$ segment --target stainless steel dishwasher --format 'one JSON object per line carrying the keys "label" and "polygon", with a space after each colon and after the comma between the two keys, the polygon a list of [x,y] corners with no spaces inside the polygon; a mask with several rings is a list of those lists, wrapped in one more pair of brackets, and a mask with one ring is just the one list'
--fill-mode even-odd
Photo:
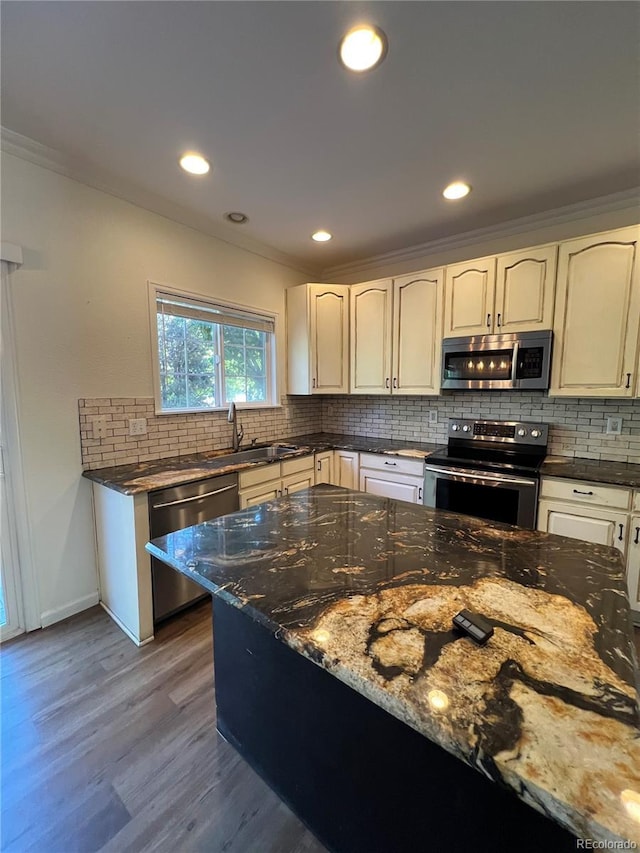
{"label": "stainless steel dishwasher", "polygon": [[[228,474],[149,493],[150,538],[160,536],[239,510],[238,483],[237,474]],[[156,624],[208,595],[202,588],[177,571],[156,559],[151,557],[154,622]]]}

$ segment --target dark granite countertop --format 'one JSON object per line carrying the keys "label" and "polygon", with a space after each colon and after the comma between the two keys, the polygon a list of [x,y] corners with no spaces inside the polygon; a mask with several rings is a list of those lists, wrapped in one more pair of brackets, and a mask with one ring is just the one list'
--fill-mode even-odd
{"label": "dark granite countertop", "polygon": [[547,456],[540,470],[541,476],[550,476],[604,483],[635,488],[640,488],[640,464],[619,462],[608,460],[597,460],[556,456]]}
{"label": "dark granite countertop", "polygon": [[[636,690],[637,671],[622,560],[617,550],[329,486],[319,486],[263,504],[153,540],[147,550],[230,604],[242,609],[291,647],[439,745],[581,837],[604,841],[627,839],[640,844],[640,721]],[[451,617],[462,608],[484,613],[496,631],[483,648],[451,631]]]}
{"label": "dark granite countertop", "polygon": [[238,462],[230,458],[232,451],[228,449],[172,457],[133,464],[83,471],[84,477],[127,495],[142,493],[242,470],[329,449],[341,449],[354,451],[379,453],[424,459],[441,446],[433,444],[322,433],[316,433],[281,440],[272,445],[288,449],[276,459]]}

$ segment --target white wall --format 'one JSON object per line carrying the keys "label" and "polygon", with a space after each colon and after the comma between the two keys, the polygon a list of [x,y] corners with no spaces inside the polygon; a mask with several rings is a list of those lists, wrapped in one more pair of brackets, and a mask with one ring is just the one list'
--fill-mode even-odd
{"label": "white wall", "polygon": [[2,156],[2,240],[23,246],[24,265],[11,276],[10,292],[15,318],[15,341],[19,388],[19,416],[30,532],[43,625],[95,603],[97,587],[90,483],[82,478],[77,400],[84,397],[152,397],[147,279],[279,313],[281,322],[279,354],[281,389],[284,385],[284,289],[306,280],[306,275],[191,229],[11,155]]}

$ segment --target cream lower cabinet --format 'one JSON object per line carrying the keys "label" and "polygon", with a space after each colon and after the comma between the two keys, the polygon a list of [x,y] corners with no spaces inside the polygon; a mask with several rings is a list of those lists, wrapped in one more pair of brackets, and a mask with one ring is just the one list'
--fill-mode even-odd
{"label": "cream lower cabinet", "polygon": [[335,450],[333,464],[333,478],[331,482],[336,485],[355,490],[359,489],[359,453],[350,451]]}
{"label": "cream lower cabinet", "polygon": [[[625,559],[629,597],[635,620],[640,620],[640,515],[630,513],[632,506],[632,491],[627,488],[556,478],[542,478],[538,511],[538,530],[616,548],[620,551]],[[640,505],[640,493],[636,493],[634,509]]]}
{"label": "cream lower cabinet", "polygon": [[640,275],[637,255],[640,238],[640,227],[631,227],[560,244],[554,322],[554,347],[550,395],[579,396],[631,397],[640,391],[636,374],[638,367],[638,331],[640,323]]}
{"label": "cream lower cabinet", "polygon": [[359,490],[380,496],[421,504],[423,499],[424,473],[424,462],[382,455],[366,454],[360,454]]}
{"label": "cream lower cabinet", "polygon": [[315,484],[319,484],[323,483],[330,484],[334,484],[334,450],[320,452],[315,454]]}
{"label": "cream lower cabinet", "polygon": [[444,270],[440,268],[411,274],[392,280],[384,280],[355,285],[351,289],[351,392],[357,394],[397,394],[434,395],[439,393],[444,289]]}
{"label": "cream lower cabinet", "polygon": [[239,473],[239,501],[241,509],[265,502],[309,487],[314,484],[314,457],[310,455],[305,457],[297,457],[266,465],[258,466]]}

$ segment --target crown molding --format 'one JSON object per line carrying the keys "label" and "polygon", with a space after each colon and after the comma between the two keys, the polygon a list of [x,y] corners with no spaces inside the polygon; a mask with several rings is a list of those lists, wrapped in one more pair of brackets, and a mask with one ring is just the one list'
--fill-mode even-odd
{"label": "crown molding", "polygon": [[636,221],[640,212],[640,188],[639,187],[512,220],[492,226],[475,229],[469,231],[377,255],[361,260],[326,268],[322,272],[323,280],[335,280],[341,277],[360,275],[364,276],[379,268],[388,264],[398,264],[440,252],[470,247],[487,240],[496,240],[528,232],[540,228],[556,226],[597,215],[626,210],[636,210]]}
{"label": "crown molding", "polygon": [[295,270],[313,279],[318,278],[320,270],[296,258],[214,221],[208,216],[192,211],[161,196],[137,186],[93,165],[72,157],[0,125],[0,143],[3,153],[11,154],[38,166],[60,174],[183,225],[192,228],[219,240],[271,261]]}

